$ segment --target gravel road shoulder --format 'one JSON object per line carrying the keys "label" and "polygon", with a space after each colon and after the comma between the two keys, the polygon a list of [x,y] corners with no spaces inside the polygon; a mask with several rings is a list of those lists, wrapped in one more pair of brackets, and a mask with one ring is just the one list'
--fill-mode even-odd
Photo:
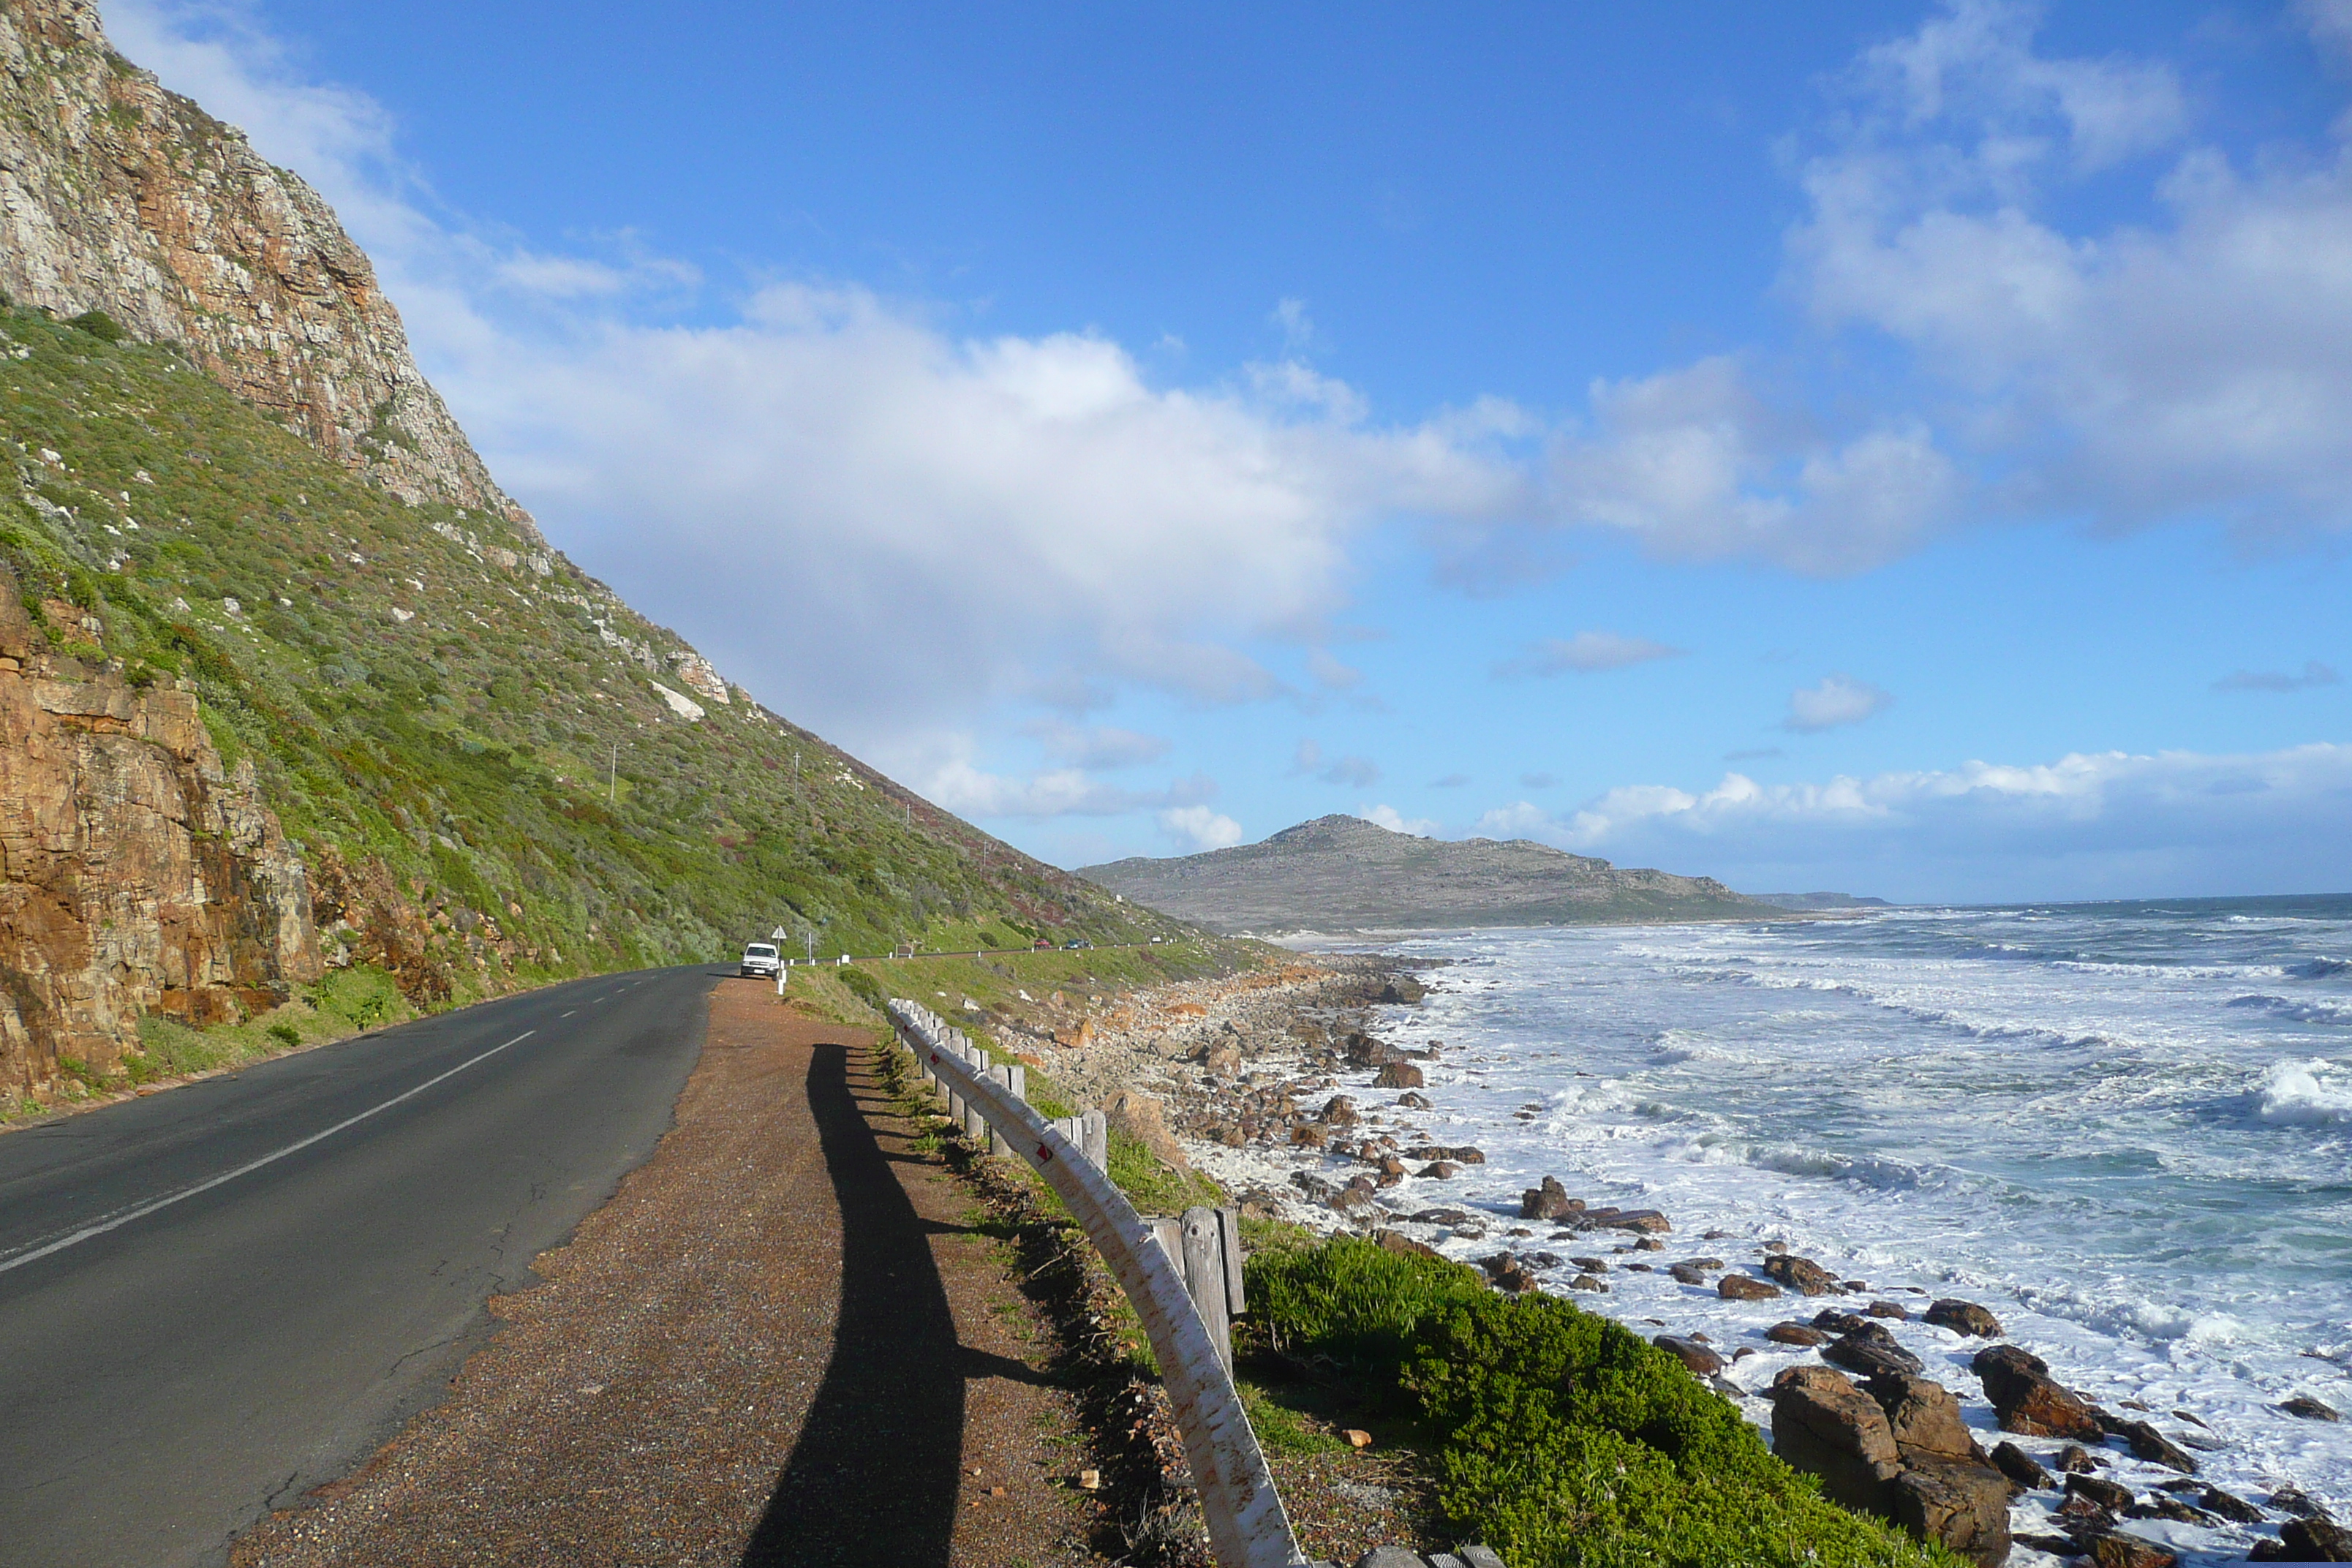
{"label": "gravel road shoulder", "polygon": [[1069,1484],[1087,1450],[1071,1399],[1051,1376],[1052,1339],[991,1240],[969,1220],[972,1196],[920,1152],[878,1082],[870,1036],[783,1006],[761,983],[722,980],[714,988],[705,1051],[659,1150],[563,1247],[536,1260],[542,1285],[492,1302],[502,1330],[462,1368],[445,1401],[415,1419],[359,1471],[255,1527],[233,1552],[238,1568],[378,1563],[622,1564],[1091,1564],[1092,1502]]}

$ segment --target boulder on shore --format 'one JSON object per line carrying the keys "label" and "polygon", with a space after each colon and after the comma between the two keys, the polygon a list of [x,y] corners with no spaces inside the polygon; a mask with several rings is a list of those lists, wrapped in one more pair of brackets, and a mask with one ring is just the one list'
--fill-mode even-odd
{"label": "boulder on shore", "polygon": [[1811,1260],[1791,1254],[1780,1254],[1766,1258],[1761,1267],[1767,1277],[1786,1288],[1810,1297],[1840,1292],[1842,1288],[1836,1277]]}
{"label": "boulder on shore", "polygon": [[1981,1305],[1954,1299],[1944,1299],[1934,1301],[1923,1316],[1926,1322],[1965,1336],[1995,1339],[2002,1337],[2002,1327],[1996,1316]]}
{"label": "boulder on shore", "polygon": [[2104,1438],[2105,1429],[2090,1405],[2050,1378],[2046,1363],[2020,1348],[2003,1344],[1979,1351],[1969,1363],[1979,1378],[2002,1429],[2026,1436],[2061,1436],[2091,1442]]}
{"label": "boulder on shore", "polygon": [[1990,1456],[1992,1463],[2018,1487],[2031,1490],[2050,1489],[2053,1484],[2053,1479],[2042,1466],[2012,1442],[2005,1440],[1996,1446]]}
{"label": "boulder on shore", "polygon": [[1705,1378],[1719,1373],[1725,1364],[1720,1355],[1710,1347],[1688,1336],[1667,1333],[1655,1336],[1652,1342],[1658,1348],[1673,1355],[1695,1374]]}
{"label": "boulder on shore", "polygon": [[1892,1482],[1890,1516],[1902,1527],[1923,1541],[1937,1542],[1984,1568],[2000,1568],[2012,1548],[2009,1521],[2010,1495],[2008,1479],[1990,1466],[1969,1459],[1928,1459],[1911,1464]]}
{"label": "boulder on shore", "polygon": [[1144,1145],[1160,1162],[1178,1171],[1189,1171],[1191,1163],[1182,1148],[1166,1126],[1161,1101],[1132,1089],[1121,1089],[1110,1096],[1104,1108],[1109,1124]]}
{"label": "boulder on shore", "polygon": [[2090,1536],[2084,1554],[2095,1568],[2176,1568],[2179,1559],[2174,1553],[2147,1539],[2117,1531],[2108,1531]]}
{"label": "boulder on shore", "polygon": [[2352,1532],[2323,1518],[2295,1518],[2283,1523],[2277,1542],[2262,1542],[2252,1555],[2252,1561],[2338,1563],[2352,1562]]}
{"label": "boulder on shore", "polygon": [[1741,1275],[1727,1274],[1718,1280],[1717,1289],[1719,1296],[1727,1300],[1759,1300],[1778,1298],[1781,1293],[1778,1288],[1763,1281]]}
{"label": "boulder on shore", "polygon": [[1901,1346],[1888,1331],[1875,1321],[1862,1319],[1862,1326],[1846,1331],[1822,1351],[1824,1359],[1867,1376],[1916,1374],[1925,1369],[1919,1358]]}
{"label": "boulder on shore", "polygon": [[1774,1342],[1802,1348],[1812,1348],[1827,1343],[1831,1336],[1818,1329],[1794,1321],[1786,1321],[1773,1325],[1763,1331],[1763,1337]]}
{"label": "boulder on shore", "polygon": [[1374,1088],[1396,1089],[1420,1089],[1425,1085],[1425,1079],[1422,1068],[1408,1062],[1393,1062],[1381,1067],[1374,1081]]}
{"label": "boulder on shore", "polygon": [[2136,1457],[2148,1462],[2163,1465],[2186,1474],[2195,1474],[2198,1469],[2197,1461],[2168,1438],[2149,1422],[2136,1420],[2116,1424],[2115,1435],[2123,1436]]}
{"label": "boulder on shore", "polygon": [[1524,1190],[1520,1218],[1542,1220],[1556,1220],[1583,1209],[1585,1205],[1582,1200],[1570,1198],[1556,1177],[1546,1175],[1538,1187]]}
{"label": "boulder on shore", "polygon": [[1902,1459],[1908,1465],[1926,1459],[1964,1460],[1979,1464],[1989,1462],[1971,1436],[1956,1396],[1940,1384],[1923,1377],[1902,1373],[1887,1373],[1871,1377],[1864,1389],[1886,1415]]}
{"label": "boulder on shore", "polygon": [[1817,1366],[1795,1366],[1781,1372],[1771,1385],[1773,1449],[1791,1468],[1820,1478],[1823,1495],[1849,1508],[1887,1515],[1891,1510],[1888,1486],[1903,1469],[1892,1430],[1881,1407],[1836,1370]]}

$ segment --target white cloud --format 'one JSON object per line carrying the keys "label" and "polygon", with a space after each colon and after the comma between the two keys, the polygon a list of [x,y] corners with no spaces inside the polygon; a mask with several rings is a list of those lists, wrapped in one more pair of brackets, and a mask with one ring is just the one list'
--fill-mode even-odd
{"label": "white cloud", "polygon": [[1549,458],[1552,501],[1564,521],[1612,527],[1636,536],[1654,554],[1680,559],[1762,558],[1812,575],[1866,570],[1910,551],[1952,521],[1963,489],[1961,478],[1922,424],[1912,421],[1834,441],[1812,432],[1802,419],[1765,401],[1733,358],[1717,357],[1641,379],[1593,384],[1591,432],[1556,439]]}
{"label": "white cloud", "polygon": [[1362,671],[1334,658],[1324,649],[1310,649],[1308,659],[1308,671],[1318,686],[1328,690],[1349,690],[1360,686],[1363,678]]}
{"label": "white cloud", "polygon": [[1235,819],[1215,813],[1202,805],[1166,809],[1159,812],[1157,820],[1163,832],[1195,852],[1228,847],[1241,842],[1244,833]]}
{"label": "white cloud", "polygon": [[1316,328],[1304,300],[1294,297],[1286,297],[1279,300],[1269,320],[1282,331],[1286,359],[1294,359],[1307,353],[1315,345],[1317,335]]}
{"label": "white cloud", "polygon": [[2304,21],[2316,41],[2324,49],[2338,56],[2341,63],[2352,64],[2352,0],[2297,0],[2293,11]]}
{"label": "white cloud", "polygon": [[1115,727],[1077,725],[1058,720],[1043,720],[1023,725],[1023,731],[1036,741],[1047,754],[1072,767],[1091,770],[1118,769],[1156,761],[1167,754],[1171,744],[1165,738]]}
{"label": "white cloud", "polygon": [[2313,688],[2341,684],[2341,675],[2334,668],[2316,660],[2306,660],[2299,673],[2239,670],[2216,681],[2213,688],[2217,691],[2241,691],[2288,692]]}
{"label": "white cloud", "polygon": [[1416,837],[1434,837],[1442,825],[1432,819],[1406,818],[1392,806],[1384,804],[1359,808],[1356,816],[1394,833]]}
{"label": "white cloud", "polygon": [[2029,767],[1972,763],[1958,768],[1768,786],[1733,772],[1706,792],[1643,784],[1613,790],[1558,816],[1523,802],[1487,813],[1475,831],[1490,836],[1521,835],[1617,861],[1719,876],[1738,886],[1798,885],[1938,900],[2331,890],[2352,883],[2352,839],[2341,828],[2352,803],[2352,745],[2315,744],[2251,755],[2080,753]]}
{"label": "white cloud", "polygon": [[[2083,514],[2112,527],[2211,515],[2249,537],[2288,537],[2346,527],[2352,480],[2352,384],[2340,372],[2352,350],[2352,153],[2343,142],[2241,169],[2218,150],[2184,142],[2189,122],[2179,85],[2160,64],[2053,59],[2032,51],[2033,10],[2012,5],[1961,4],[1907,40],[1864,57],[1849,132],[1801,172],[1811,212],[1790,235],[1790,284],[1824,326],[1865,328],[1909,352],[1923,399],[1950,399],[1948,437],[2005,473],[1983,505],[2015,514]],[[2072,233],[2039,213],[2082,172],[2159,150],[2165,161],[2141,183],[2165,220]],[[2323,33],[2336,12],[2313,9]]]}
{"label": "white cloud", "polygon": [[[364,95],[305,83],[249,9],[117,0],[107,16],[125,50],[251,133],[257,148],[317,184],[374,258],[431,374],[499,475],[559,541],[656,617],[684,625],[728,672],[804,721],[902,766],[973,710],[1062,685],[1142,684],[1205,703],[1260,700],[1286,690],[1250,649],[1261,642],[1315,645],[1344,597],[1348,550],[1358,531],[1394,512],[1477,519],[1528,510],[1529,478],[1491,445],[1526,420],[1491,401],[1414,424],[1380,425],[1354,389],[1289,356],[1202,386],[1158,385],[1122,345],[1087,333],[983,337],[952,331],[953,311],[850,288],[785,282],[755,290],[727,326],[649,326],[633,309],[696,282],[692,268],[646,254],[625,234],[591,257],[541,255],[444,213],[395,151],[394,126]],[[1295,351],[1313,338],[1304,305],[1287,300],[1276,314]],[[1318,648],[1313,675],[1336,689],[1357,677]]]}
{"label": "white cloud", "polygon": [[1199,773],[1160,789],[1131,789],[1109,784],[1077,767],[1055,768],[1020,777],[990,773],[958,756],[932,766],[914,775],[924,796],[943,807],[964,816],[1045,818],[1075,816],[1111,816],[1196,804],[1217,795],[1215,781]]}
{"label": "white cloud", "polygon": [[1381,780],[1381,771],[1376,763],[1360,755],[1349,754],[1327,762],[1319,743],[1310,739],[1303,739],[1296,749],[1289,773],[1294,776],[1311,776],[1325,784],[1367,788]]}
{"label": "white cloud", "polygon": [[1841,673],[1825,677],[1818,685],[1791,691],[1783,727],[1794,732],[1811,732],[1861,722],[1889,707],[1894,700],[1892,694],[1873,684]]}
{"label": "white cloud", "polygon": [[1497,677],[1550,676],[1567,672],[1593,672],[1617,669],[1641,663],[1684,656],[1685,650],[1647,639],[1622,636],[1612,632],[1588,630],[1566,639],[1542,639],[1494,668]]}
{"label": "white cloud", "polygon": [[1864,93],[1908,130],[1956,120],[1978,131],[1977,157],[1988,177],[2060,150],[2078,168],[2094,169],[2168,144],[2180,135],[2189,121],[2186,100],[2175,73],[2164,64],[2124,58],[2053,59],[2034,54],[2032,44],[2042,8],[2015,0],[1948,0],[1942,12],[1908,37],[1866,50],[1853,71]]}

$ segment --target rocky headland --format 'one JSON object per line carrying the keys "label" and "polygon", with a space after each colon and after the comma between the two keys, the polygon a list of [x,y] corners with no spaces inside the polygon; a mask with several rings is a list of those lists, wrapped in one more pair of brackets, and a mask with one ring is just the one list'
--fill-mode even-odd
{"label": "rocky headland", "polygon": [[1331,815],[1286,829],[1255,844],[1170,858],[1136,858],[1082,868],[1076,873],[1128,899],[1219,931],[1267,933],[1783,919],[1790,911],[1736,892],[1714,879],[1685,877],[1650,868],[1620,868],[1601,858],[1573,855],[1529,840],[1453,842],[1397,833],[1354,816]]}

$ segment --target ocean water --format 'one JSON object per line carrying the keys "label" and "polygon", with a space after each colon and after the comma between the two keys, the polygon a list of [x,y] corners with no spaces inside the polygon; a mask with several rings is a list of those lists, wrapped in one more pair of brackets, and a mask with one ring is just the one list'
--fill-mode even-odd
{"label": "ocean water", "polygon": [[[2256,1498],[2285,1482],[2352,1508],[2352,897],[1890,911],[1769,925],[1489,931],[1410,939],[1388,950],[1445,960],[1423,1006],[1381,1010],[1386,1038],[1444,1046],[1429,1076],[1433,1112],[1406,1119],[1441,1142],[1477,1143],[1489,1160],[1453,1183],[1413,1181],[1405,1203],[1473,1202],[1496,1211],[1486,1237],[1444,1240],[1464,1257],[1492,1252],[1521,1189],[1549,1173],[1591,1201],[1663,1208],[1677,1226],[1658,1263],[1703,1253],[1748,1264],[1775,1238],[1918,1310],[1931,1296],[1958,1295],[1987,1304],[2059,1377],[2111,1405],[2137,1401],[2168,1431],[2203,1440],[2208,1477]],[[1612,1255],[1612,1293],[1590,1303],[1650,1325],[1707,1327],[1728,1352],[1772,1321],[1810,1316],[1820,1301],[1738,1305],[1623,1267],[1644,1255]],[[1956,1390],[1975,1394],[1965,1342],[1912,1323],[1897,1331]],[[2196,1559],[2231,1561],[2243,1534],[2150,1525]],[[2344,1411],[2342,1426],[2297,1420],[2274,1407],[2302,1393]],[[1735,1381],[1759,1389],[1790,1357],[1772,1349],[1738,1363]],[[1593,1239],[1548,1240],[1512,1244],[1588,1255]]]}

